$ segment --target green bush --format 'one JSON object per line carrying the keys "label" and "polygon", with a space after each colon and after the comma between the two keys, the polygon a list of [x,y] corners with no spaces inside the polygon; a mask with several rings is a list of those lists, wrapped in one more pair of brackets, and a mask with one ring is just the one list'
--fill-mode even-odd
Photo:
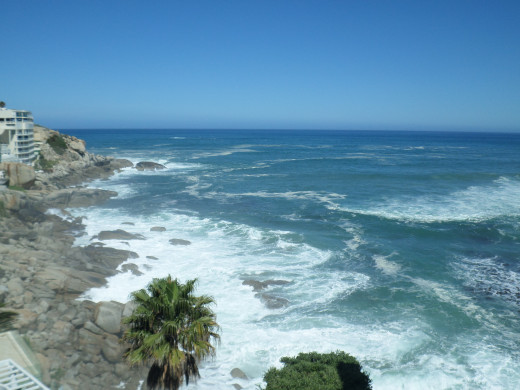
{"label": "green bush", "polygon": [[62,155],[67,148],[67,145],[65,141],[61,135],[53,134],[55,135],[53,135],[47,139],[47,142],[58,155]]}
{"label": "green bush", "polygon": [[39,158],[38,159],[35,163],[35,167],[36,169],[40,169],[46,172],[48,172],[52,171],[53,167],[60,161],[56,160],[48,160],[43,157],[44,156],[40,154]]}
{"label": "green bush", "polygon": [[20,186],[12,185],[11,187],[11,185],[7,187],[11,190],[12,190],[24,192],[26,192],[26,189]]}
{"label": "green bush", "polygon": [[371,380],[367,374],[363,372],[360,364],[353,356],[341,351],[324,354],[320,354],[316,352],[306,353],[300,353],[296,358],[288,357],[282,357],[281,362],[285,364],[282,369],[271,368],[264,374],[264,380],[267,384],[266,390],[368,390],[372,389]]}

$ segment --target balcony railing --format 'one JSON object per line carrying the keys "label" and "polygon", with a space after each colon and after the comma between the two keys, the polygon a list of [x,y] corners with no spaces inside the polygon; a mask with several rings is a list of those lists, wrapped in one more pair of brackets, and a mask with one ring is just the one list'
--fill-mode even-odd
{"label": "balcony railing", "polygon": [[48,388],[16,363],[10,359],[0,361],[0,390],[49,390]]}

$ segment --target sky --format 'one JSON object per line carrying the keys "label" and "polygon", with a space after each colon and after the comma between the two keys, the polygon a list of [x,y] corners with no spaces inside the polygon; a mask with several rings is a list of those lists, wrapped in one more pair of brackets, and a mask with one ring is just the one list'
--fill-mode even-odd
{"label": "sky", "polygon": [[413,1],[245,0],[140,1],[0,0],[0,48],[0,98],[9,108],[32,110],[36,123],[57,129],[90,128],[168,128],[414,130],[520,131],[520,1],[460,0]]}

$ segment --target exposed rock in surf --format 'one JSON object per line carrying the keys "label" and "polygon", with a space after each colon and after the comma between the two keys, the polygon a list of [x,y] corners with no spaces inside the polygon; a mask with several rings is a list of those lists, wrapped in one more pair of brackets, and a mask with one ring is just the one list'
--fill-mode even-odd
{"label": "exposed rock in surf", "polygon": [[166,168],[164,165],[153,162],[143,161],[145,162],[140,162],[136,164],[135,168],[140,171],[152,171],[164,169]]}
{"label": "exposed rock in surf", "polygon": [[146,238],[145,237],[139,234],[135,234],[127,232],[121,229],[116,229],[118,230],[110,231],[101,231],[98,235],[93,237],[92,239],[96,239],[104,241],[105,240],[131,240],[135,239],[139,240],[143,240]]}
{"label": "exposed rock in surf", "polygon": [[156,260],[158,260],[158,258],[154,256],[146,256],[147,259]]}
{"label": "exposed rock in surf", "polygon": [[139,269],[137,265],[133,263],[129,263],[127,264],[123,264],[121,269],[122,269],[123,272],[130,272],[134,275],[137,276],[143,275],[143,273],[139,271]]}
{"label": "exposed rock in surf", "polygon": [[233,368],[230,373],[230,374],[233,378],[237,378],[247,380],[249,379],[245,373],[239,368]]}
{"label": "exposed rock in surf", "polygon": [[184,246],[191,245],[191,243],[190,241],[181,239],[177,239],[173,238],[174,239],[170,239],[169,241],[171,245],[182,245]]}
{"label": "exposed rock in surf", "polygon": [[265,289],[270,286],[277,285],[279,286],[282,285],[290,284],[291,282],[290,281],[282,280],[269,280],[261,281],[249,279],[245,280],[244,280],[242,284],[245,285],[253,287],[253,291],[258,292],[256,291],[261,291]]}
{"label": "exposed rock in surf", "polygon": [[265,305],[268,309],[279,309],[288,306],[289,302],[287,299],[275,296],[270,294],[264,293],[260,294],[256,294]]}
{"label": "exposed rock in surf", "polygon": [[159,226],[155,226],[151,228],[150,227],[150,231],[158,232],[162,232],[166,231],[166,228],[164,227]]}
{"label": "exposed rock in surf", "polygon": [[121,224],[126,225],[134,226],[136,224],[132,222],[124,222]]}

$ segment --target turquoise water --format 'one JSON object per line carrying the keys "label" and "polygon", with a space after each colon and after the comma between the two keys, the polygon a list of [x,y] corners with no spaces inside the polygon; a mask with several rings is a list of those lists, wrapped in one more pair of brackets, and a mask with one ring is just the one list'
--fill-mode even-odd
{"label": "turquoise water", "polygon": [[[373,379],[375,389],[517,389],[520,385],[520,312],[520,134],[386,132],[151,130],[64,130],[87,141],[88,151],[137,161],[154,161],[167,165],[164,171],[144,172],[128,169],[107,181],[97,181],[90,185],[118,191],[118,197],[98,207],[73,211],[85,216],[88,236],[78,239],[77,245],[84,245],[101,230],[121,228],[146,235],[144,242],[109,242],[110,246],[137,251],[141,258],[132,260],[144,275],[120,274],[109,280],[108,286],[88,292],[88,299],[126,301],[130,292],[169,273],[183,280],[199,277],[198,291],[215,296],[218,320],[222,327],[222,341],[215,360],[205,363],[195,389],[229,388],[234,382],[253,390],[267,368],[284,356],[314,350],[324,352],[340,349],[357,356]],[[241,282],[248,280],[281,279],[289,284],[268,286],[262,298]],[[228,373],[237,366],[251,378],[250,382],[232,379]],[[190,240],[190,247],[170,246],[171,237]],[[149,232],[152,226],[166,226],[165,233]],[[275,309],[266,308],[266,300],[282,305]]]}

